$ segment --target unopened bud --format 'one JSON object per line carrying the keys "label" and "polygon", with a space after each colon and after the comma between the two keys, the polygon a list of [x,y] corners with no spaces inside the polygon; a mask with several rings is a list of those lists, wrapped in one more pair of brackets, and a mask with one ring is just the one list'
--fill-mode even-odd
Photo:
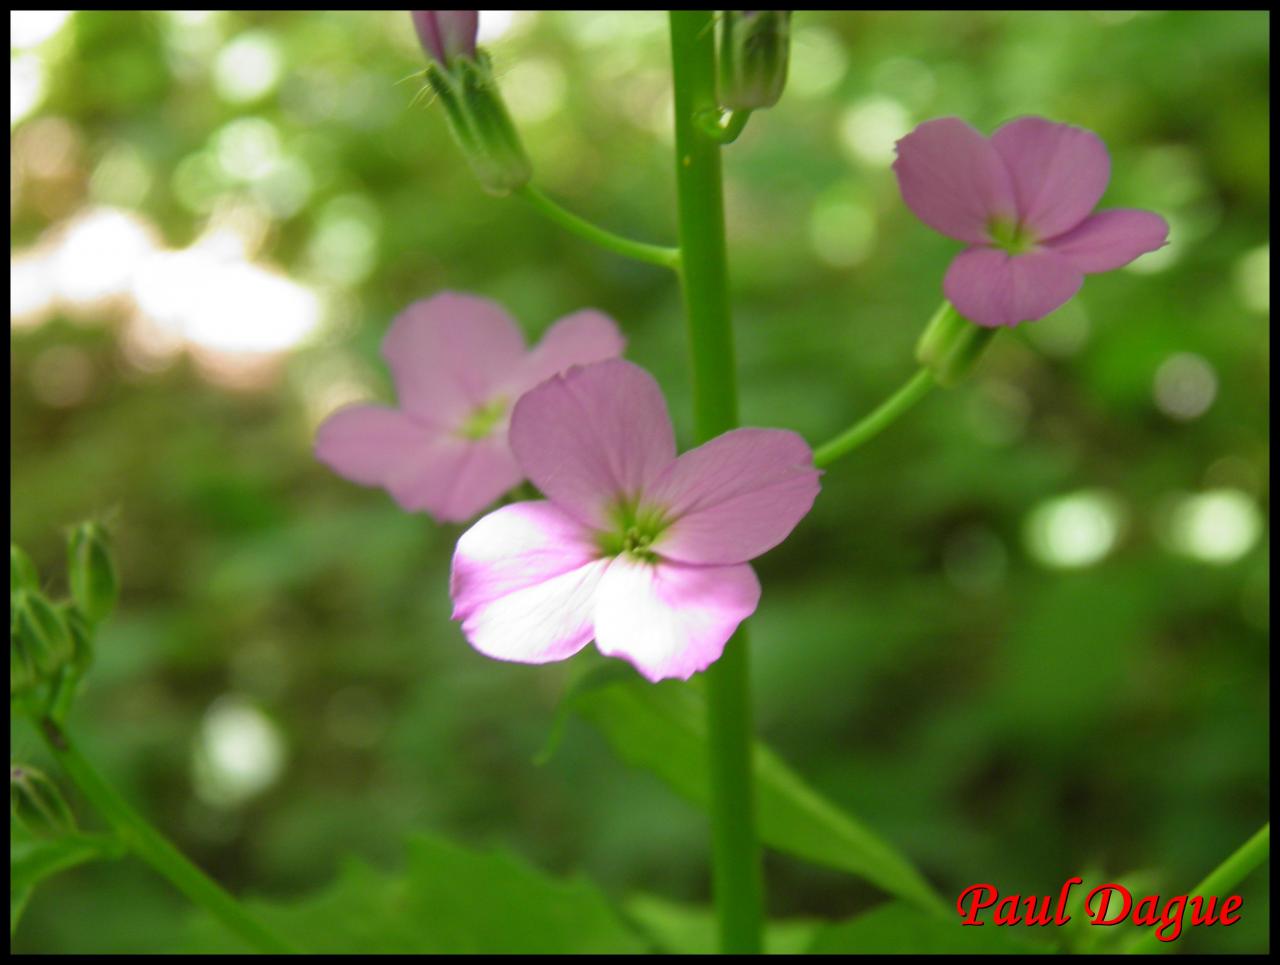
{"label": "unopened bud", "polygon": [[39,770],[24,764],[11,764],[11,819],[33,836],[50,837],[73,833],[77,830],[74,817],[56,784]]}
{"label": "unopened bud", "polygon": [[451,131],[484,189],[494,195],[505,195],[526,185],[531,177],[531,165],[503,102],[493,75],[489,58],[484,51],[476,51],[474,58],[457,59],[447,70],[433,63],[428,67],[426,79],[445,109]]}
{"label": "unopened bud", "polygon": [[101,524],[94,522],[84,522],[75,527],[68,536],[69,580],[71,594],[76,606],[91,624],[97,623],[109,615],[115,605],[118,593],[118,584],[107,533]]}
{"label": "unopened bud", "polygon": [[476,53],[476,41],[478,29],[478,11],[411,11],[413,22],[423,48],[427,55],[440,66],[447,69],[456,57],[474,58]]}
{"label": "unopened bud", "polygon": [[11,593],[11,696],[51,677],[73,658],[74,644],[70,631],[58,610],[37,591],[22,589]]}
{"label": "unopened bud", "polygon": [[82,675],[90,668],[93,656],[93,629],[77,606],[67,603],[59,609],[67,627],[72,641],[72,653],[71,662],[78,673]]}
{"label": "unopened bud", "polygon": [[945,302],[931,320],[917,343],[916,356],[919,363],[930,371],[941,386],[950,387],[962,380],[988,345],[996,330],[992,328],[978,326],[961,316],[949,302]]}
{"label": "unopened bud", "polygon": [[786,82],[789,58],[791,11],[723,11],[721,19],[719,54],[719,101],[721,106],[733,110],[754,110],[770,107],[779,100]]}
{"label": "unopened bud", "polygon": [[34,589],[39,589],[39,581],[38,572],[28,556],[18,545],[11,542],[11,591],[25,588]]}

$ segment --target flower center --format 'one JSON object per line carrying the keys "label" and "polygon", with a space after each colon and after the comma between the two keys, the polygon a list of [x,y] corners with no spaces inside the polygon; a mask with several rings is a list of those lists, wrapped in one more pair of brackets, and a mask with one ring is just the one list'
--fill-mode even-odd
{"label": "flower center", "polygon": [[503,398],[498,398],[473,410],[459,428],[456,433],[465,439],[478,440],[487,438],[505,414],[507,409],[507,400]]}
{"label": "flower center", "polygon": [[1038,239],[1024,226],[1017,222],[996,217],[991,219],[988,225],[988,234],[993,244],[1012,255],[1022,254],[1033,249],[1036,245]]}
{"label": "flower center", "polygon": [[602,552],[609,556],[626,555],[634,559],[651,563],[656,562],[659,556],[651,549],[668,524],[660,513],[629,504],[620,504],[612,514],[614,525],[612,529],[599,533],[598,542]]}

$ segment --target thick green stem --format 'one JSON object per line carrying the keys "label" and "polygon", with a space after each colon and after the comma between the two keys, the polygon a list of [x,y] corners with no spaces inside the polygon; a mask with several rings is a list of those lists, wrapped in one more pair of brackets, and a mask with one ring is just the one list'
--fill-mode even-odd
{"label": "thick green stem", "polygon": [[[1270,826],[1268,822],[1256,833],[1203,880],[1186,894],[1190,896],[1226,896],[1253,871],[1269,857]],[[1176,942],[1162,942],[1156,936],[1157,928],[1153,928],[1132,943],[1125,951],[1132,954],[1149,954],[1170,951]]]}
{"label": "thick green stem", "polygon": [[[736,378],[728,296],[720,145],[699,125],[698,118],[716,108],[713,15],[707,11],[670,11],[670,23],[675,97],[676,159],[681,277],[686,311],[692,364],[695,428],[699,443],[737,426]],[[713,842],[713,883],[723,952],[758,953],[762,950],[763,885],[755,824],[751,748],[752,736],[747,639],[741,628],[729,641],[721,658],[706,672]]]}
{"label": "thick green stem", "polygon": [[815,465],[821,468],[826,466],[865,443],[889,425],[918,401],[936,384],[929,370],[921,369],[910,380],[872,412],[840,435],[815,450],[814,457]]}
{"label": "thick green stem", "polygon": [[526,185],[515,192],[551,220],[564,228],[597,245],[620,255],[675,270],[679,265],[680,253],[678,249],[634,241],[608,231],[597,226],[564,208],[530,185]]}
{"label": "thick green stem", "polygon": [[231,895],[197,868],[112,789],[75,747],[64,729],[46,717],[37,727],[53,755],[84,796],[110,825],[127,847],[196,904],[209,912],[256,950],[268,953],[291,953],[295,950],[268,930]]}

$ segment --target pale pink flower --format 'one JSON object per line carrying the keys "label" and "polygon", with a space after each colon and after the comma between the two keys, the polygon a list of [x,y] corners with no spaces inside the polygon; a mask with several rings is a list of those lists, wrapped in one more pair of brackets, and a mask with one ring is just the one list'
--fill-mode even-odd
{"label": "pale pink flower", "polygon": [[549,499],[508,505],[483,517],[461,536],[454,555],[451,582],[454,613],[471,645],[491,658],[537,664],[567,658],[594,639],[601,653],[628,659],[647,679],[686,678],[715,662],[738,624],[756,609],[761,585],[748,561],[782,542],[808,511],[820,487],[810,448],[800,436],[786,430],[747,428],[733,430],[677,457],[673,431],[661,390],[648,372],[626,361],[614,360],[571,370],[527,393],[516,406],[511,422],[510,443],[526,475]]}
{"label": "pale pink flower", "polygon": [[614,321],[596,310],[582,310],[557,321],[534,350],[527,350],[522,332],[498,303],[474,295],[446,292],[411,304],[394,321],[383,342],[382,353],[391,370],[400,408],[369,404],[354,405],[336,412],[319,427],[315,445],[316,458],[344,477],[361,484],[386,488],[405,510],[427,512],[440,521],[461,521],[471,517],[524,479],[507,441],[511,408],[524,392],[568,367],[617,357],[625,343]]}
{"label": "pale pink flower", "polygon": [[1094,211],[1110,179],[1110,160],[1104,143],[1090,131],[1036,117],[1019,118],[1002,126],[988,139],[960,118],[948,117],[925,122],[896,143],[898,156],[893,166],[905,203],[927,226],[972,246],[955,258],[944,277],[944,294],[961,315],[982,326],[1007,326],[1042,317],[1068,301],[1080,288],[1084,275],[1113,270],[1165,244],[1169,228],[1163,217],[1137,208]]}

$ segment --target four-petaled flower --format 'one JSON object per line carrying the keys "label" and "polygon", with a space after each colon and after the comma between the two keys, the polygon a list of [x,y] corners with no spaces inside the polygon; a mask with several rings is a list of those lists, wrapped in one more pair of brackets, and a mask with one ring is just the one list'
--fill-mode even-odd
{"label": "four-petaled flower", "polygon": [[961,315],[982,326],[1007,326],[1043,317],[1070,299],[1082,285],[1084,275],[1113,270],[1165,244],[1169,226],[1158,214],[1136,209],[1109,209],[1092,213],[1108,184],[1111,163],[1103,141],[1087,130],[1034,117],[1019,118],[1002,126],[988,139],[959,118],[949,117],[925,122],[898,142],[894,167],[905,203],[927,226],[972,246],[955,258],[944,277],[944,294]]}
{"label": "four-petaled flower", "polygon": [[661,391],[649,373],[627,361],[613,360],[571,370],[526,393],[514,407],[509,440],[522,469],[548,500],[514,503],[486,515],[459,538],[450,581],[455,613],[471,646],[492,658],[537,664],[567,658],[594,640],[601,653],[628,659],[647,679],[686,678],[715,662],[738,624],[756,609],[761,585],[748,561],[780,543],[809,511],[820,486],[808,443],[791,431],[754,428],[735,429],[677,457],[673,430]]}
{"label": "four-petaled flower", "polygon": [[385,487],[406,511],[424,510],[441,521],[460,521],[470,518],[525,478],[506,441],[511,408],[524,392],[571,366],[616,358],[625,344],[614,321],[596,310],[583,310],[556,321],[536,348],[528,352],[520,329],[498,303],[477,296],[446,292],[412,304],[395,319],[383,342],[382,353],[391,370],[400,408],[363,404],[343,408],[319,426],[315,447],[317,457],[339,474],[358,483]]}

